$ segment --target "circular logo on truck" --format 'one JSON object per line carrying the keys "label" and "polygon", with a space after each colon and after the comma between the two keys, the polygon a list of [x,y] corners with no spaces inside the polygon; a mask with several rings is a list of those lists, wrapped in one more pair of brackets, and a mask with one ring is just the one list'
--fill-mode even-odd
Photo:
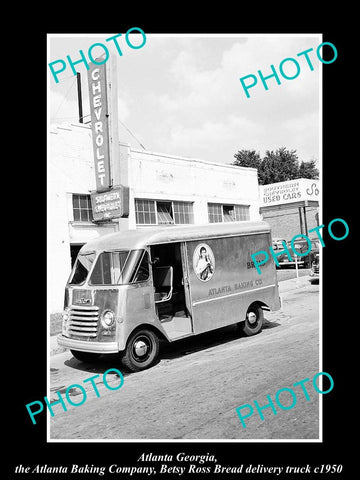
{"label": "circular logo on truck", "polygon": [[196,275],[199,280],[205,282],[211,279],[215,271],[215,258],[212,250],[206,243],[202,243],[197,245],[194,251],[193,258],[193,268]]}

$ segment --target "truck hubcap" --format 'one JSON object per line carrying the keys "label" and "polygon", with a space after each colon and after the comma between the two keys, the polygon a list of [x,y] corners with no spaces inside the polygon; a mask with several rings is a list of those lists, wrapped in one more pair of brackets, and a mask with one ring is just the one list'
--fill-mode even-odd
{"label": "truck hubcap", "polygon": [[257,319],[257,317],[255,313],[253,312],[249,312],[247,315],[248,321],[250,325],[254,325],[256,323]]}
{"label": "truck hubcap", "polygon": [[135,354],[139,357],[143,357],[147,354],[148,350],[148,346],[143,340],[139,340],[135,342],[134,347]]}

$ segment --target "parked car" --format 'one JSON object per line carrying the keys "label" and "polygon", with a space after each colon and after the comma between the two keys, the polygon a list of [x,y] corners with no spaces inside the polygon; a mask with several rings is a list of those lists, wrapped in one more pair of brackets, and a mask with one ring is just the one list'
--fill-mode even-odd
{"label": "parked car", "polygon": [[[295,266],[295,262],[297,262],[298,266],[305,268],[310,268],[312,264],[314,258],[319,251],[319,239],[311,239],[312,246],[311,251],[307,255],[301,256],[296,254],[290,244],[288,244],[288,248],[292,261],[289,259],[285,249],[283,254],[278,255],[277,259],[280,266],[284,266],[291,265]],[[296,252],[302,253],[306,252],[309,248],[308,242],[304,239],[299,239],[294,242],[294,247]],[[280,247],[279,250],[283,249],[283,247]]]}
{"label": "parked car", "polygon": [[283,238],[279,238],[277,237],[272,239],[272,246],[275,251],[277,250],[281,250],[283,249],[283,245],[282,242],[285,242],[287,244],[286,240]]}
{"label": "parked car", "polygon": [[315,256],[312,262],[311,268],[309,273],[310,277],[310,283],[318,282],[319,280],[319,272],[320,268],[319,259],[320,256],[318,251]]}

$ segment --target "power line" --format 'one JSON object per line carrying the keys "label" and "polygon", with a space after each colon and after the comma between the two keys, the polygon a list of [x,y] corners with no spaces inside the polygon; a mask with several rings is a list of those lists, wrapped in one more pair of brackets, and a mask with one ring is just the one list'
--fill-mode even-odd
{"label": "power line", "polygon": [[57,114],[59,111],[62,105],[67,98],[68,95],[71,89],[75,82],[76,78],[77,77],[75,77],[69,88],[66,93],[58,108],[56,112],[52,118],[54,120],[56,118]]}
{"label": "power line", "polygon": [[118,119],[118,121],[130,134],[139,144],[143,150],[147,150],[146,149],[142,144],[137,138],[125,124]]}
{"label": "power line", "polygon": [[[66,117],[57,117],[57,114],[67,97],[77,78],[76,76],[73,77],[73,81],[71,84],[64,97],[55,113],[51,118],[51,120],[60,119],[68,119],[73,118],[76,116]],[[120,120],[118,118],[118,121],[126,130],[136,141],[140,146],[143,150],[146,150],[145,146],[144,146],[131,130]],[[81,118],[84,119],[85,117],[91,115],[89,114],[83,114]],[[68,78],[72,78],[70,77],[65,77]]]}

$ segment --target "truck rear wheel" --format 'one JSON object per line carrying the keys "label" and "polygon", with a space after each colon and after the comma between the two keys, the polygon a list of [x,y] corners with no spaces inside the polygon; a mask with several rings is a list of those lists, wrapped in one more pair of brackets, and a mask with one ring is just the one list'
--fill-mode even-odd
{"label": "truck rear wheel", "polygon": [[101,354],[95,353],[85,352],[73,350],[70,350],[71,353],[77,360],[90,363],[98,359],[100,355]]}
{"label": "truck rear wheel", "polygon": [[249,308],[246,314],[245,321],[242,328],[243,332],[248,336],[254,335],[261,331],[263,325],[264,315],[262,308],[257,304],[252,304]]}
{"label": "truck rear wheel", "polygon": [[125,350],[122,357],[122,362],[129,370],[134,372],[143,370],[150,367],[155,361],[159,352],[159,340],[156,334],[149,330],[145,329],[141,329],[133,333],[129,339]]}

